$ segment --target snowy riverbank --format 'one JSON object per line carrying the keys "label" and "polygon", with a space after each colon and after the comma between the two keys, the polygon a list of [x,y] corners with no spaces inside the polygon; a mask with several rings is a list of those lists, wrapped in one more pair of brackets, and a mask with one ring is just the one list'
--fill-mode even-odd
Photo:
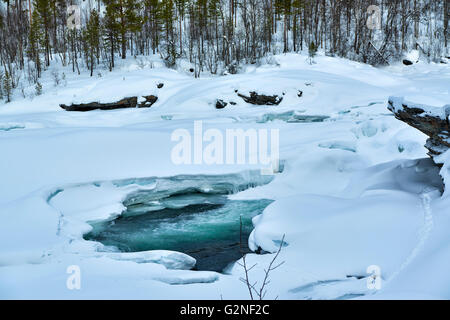
{"label": "snowy riverbank", "polygon": [[[243,74],[195,79],[190,74],[161,67],[141,69],[132,57],[122,67],[93,81],[87,75],[73,76],[66,70],[67,84],[54,87],[49,70],[43,80],[44,94],[33,99],[16,97],[10,104],[0,104],[0,298],[131,299],[249,299],[247,289],[239,279],[244,271],[237,264],[228,275],[182,270],[192,265],[192,259],[184,255],[166,252],[126,253],[103,252],[100,243],[84,241],[82,235],[90,230],[89,221],[109,218],[122,212],[124,199],[130,192],[153,186],[138,183],[132,179],[186,175],[213,175],[240,174],[249,182],[255,179],[252,172],[261,168],[253,165],[174,165],[171,160],[173,131],[182,128],[192,131],[196,120],[202,120],[205,129],[280,129],[280,156],[285,164],[284,171],[276,175],[271,183],[231,195],[232,199],[271,199],[276,201],[254,220],[255,227],[249,242],[251,247],[274,252],[282,236],[286,236],[280,259],[286,263],[272,274],[267,298],[295,299],[372,298],[450,298],[450,235],[450,199],[440,194],[442,186],[438,169],[427,158],[425,144],[426,136],[396,119],[387,109],[388,96],[403,96],[409,101],[437,106],[449,104],[450,66],[420,63],[410,67],[399,65],[380,69],[343,59],[319,56],[311,66],[305,56],[290,54],[275,57],[279,65],[249,66]],[[157,94],[158,102],[149,109],[135,109],[73,113],[62,110],[58,104],[91,101],[110,102],[124,97]],[[234,90],[285,95],[279,106],[251,106],[238,97]],[[378,292],[367,288],[367,267],[377,265],[381,269],[382,287]],[[67,266],[78,265],[81,271],[81,291],[66,288]],[[259,264],[250,275],[257,281],[273,255],[250,255],[248,261]],[[308,116],[325,116],[324,121],[300,123],[285,121],[288,112]],[[215,110],[215,99],[237,102],[221,110]],[[57,204],[54,196],[62,192],[67,195]],[[162,89],[155,88],[159,82],[165,83]],[[118,181],[123,181],[121,187],[113,184]]]}

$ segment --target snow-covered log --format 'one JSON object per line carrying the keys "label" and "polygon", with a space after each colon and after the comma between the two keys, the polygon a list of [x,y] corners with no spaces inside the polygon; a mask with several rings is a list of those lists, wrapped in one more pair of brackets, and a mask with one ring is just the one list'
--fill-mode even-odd
{"label": "snow-covered log", "polygon": [[130,97],[122,99],[116,102],[109,103],[105,103],[93,102],[85,104],[74,104],[68,105],[62,104],[59,106],[67,111],[76,111],[83,112],[95,110],[110,110],[128,108],[137,108],[135,107],[143,108],[147,108],[152,106],[158,100],[158,96],[150,95],[148,96],[143,96],[142,102],[138,102],[138,97]]}
{"label": "snow-covered log", "polygon": [[242,98],[245,102],[256,105],[278,105],[282,102],[283,98],[284,97],[279,97],[278,95],[274,95],[270,96],[256,93],[257,92],[250,92],[250,96],[247,96],[243,94],[238,93],[238,96]]}

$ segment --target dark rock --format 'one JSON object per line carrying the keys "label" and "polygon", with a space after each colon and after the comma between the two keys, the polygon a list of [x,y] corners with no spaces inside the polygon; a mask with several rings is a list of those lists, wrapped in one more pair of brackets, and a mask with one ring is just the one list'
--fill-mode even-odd
{"label": "dark rock", "polygon": [[278,105],[282,102],[283,98],[276,95],[270,96],[264,95],[260,95],[255,92],[250,92],[250,96],[243,95],[238,93],[238,96],[242,98],[245,102],[256,105]]}
{"label": "dark rock", "polygon": [[146,101],[138,105],[138,97],[131,97],[125,98],[116,102],[108,103],[103,103],[95,102],[84,104],[73,104],[69,106],[64,104],[62,104],[59,106],[67,111],[73,111],[84,112],[96,110],[110,110],[132,108],[140,107],[138,108],[151,107],[159,98],[153,95],[149,96],[144,96]]}
{"label": "dark rock", "polygon": [[396,118],[421,131],[429,137],[425,146],[429,151],[428,155],[433,158],[447,151],[450,147],[450,135],[449,114],[444,109],[445,115],[445,119],[439,116],[426,111],[419,106],[403,101],[400,106],[399,102],[396,103],[390,98],[388,104],[388,109],[393,112]]}
{"label": "dark rock", "polygon": [[228,103],[223,101],[223,100],[218,99],[216,102],[216,109],[224,109],[228,104]]}
{"label": "dark rock", "polygon": [[300,97],[300,99],[303,95],[303,91],[299,90],[298,93],[298,97]]}
{"label": "dark rock", "polygon": [[157,88],[160,89],[164,87],[164,83],[159,83],[158,85],[157,83]]}
{"label": "dark rock", "polygon": [[262,255],[269,254],[271,253],[264,250],[260,247],[259,247],[254,251],[255,254]]}
{"label": "dark rock", "polygon": [[192,74],[195,70],[193,68],[190,68],[189,70]]}
{"label": "dark rock", "polygon": [[150,107],[157,102],[158,98],[159,97],[152,95],[148,95],[150,96],[143,96],[143,99],[144,97],[146,101],[143,102],[139,104],[139,108],[146,108]]}
{"label": "dark rock", "polygon": [[233,106],[237,105],[237,103],[232,101],[230,101],[230,105],[234,105]]}
{"label": "dark rock", "polygon": [[403,62],[404,65],[408,66],[413,65],[413,62],[407,59],[404,59]]}

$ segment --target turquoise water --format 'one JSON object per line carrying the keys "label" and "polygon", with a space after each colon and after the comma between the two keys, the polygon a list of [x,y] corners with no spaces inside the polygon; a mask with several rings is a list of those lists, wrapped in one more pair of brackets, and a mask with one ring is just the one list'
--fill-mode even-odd
{"label": "turquoise water", "polygon": [[[248,238],[253,228],[252,218],[261,213],[273,201],[269,200],[259,200],[243,201],[229,200],[226,195],[208,194],[196,192],[185,194],[175,194],[162,199],[155,200],[150,198],[144,202],[128,204],[126,212],[116,220],[93,223],[93,229],[89,234],[85,235],[85,239],[100,242],[107,246],[112,246],[124,252],[137,252],[151,250],[169,250],[185,253],[197,259],[196,270],[222,271],[231,263],[241,258],[242,253],[248,253]],[[240,222],[242,216],[242,235],[240,231]],[[239,243],[242,236],[242,249]]]}

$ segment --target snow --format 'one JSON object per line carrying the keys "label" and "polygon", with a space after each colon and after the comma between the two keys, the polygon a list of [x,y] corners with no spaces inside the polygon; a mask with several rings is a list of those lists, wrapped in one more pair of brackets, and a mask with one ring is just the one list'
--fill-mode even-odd
{"label": "snow", "polygon": [[[436,163],[441,164],[442,166],[440,173],[443,179],[445,184],[448,185],[450,184],[450,150],[447,150],[446,152],[436,157],[435,158]],[[444,197],[449,197],[450,195],[450,190],[446,189],[444,195]]]}
{"label": "snow", "polygon": [[406,54],[405,57],[410,61],[414,63],[416,63],[418,62],[420,57],[420,53],[419,50],[412,50]]}
{"label": "snow", "polygon": [[405,104],[409,108],[417,108],[425,111],[418,116],[423,116],[427,115],[437,117],[445,120],[448,116],[449,109],[448,105],[441,107],[436,107],[428,105],[415,103],[406,100],[402,97],[389,97],[389,101],[391,101],[393,105],[392,107],[394,112],[402,111]]}
{"label": "snow", "polygon": [[[111,73],[106,71],[92,79],[85,73],[78,76],[61,67],[57,70],[66,74],[66,83],[55,87],[49,69],[42,79],[44,94],[33,98],[16,95],[11,103],[0,105],[0,299],[65,299],[249,299],[247,289],[239,279],[244,272],[237,263],[225,274],[191,271],[194,260],[184,254],[164,251],[121,253],[81,238],[91,228],[88,222],[115,218],[123,213],[123,201],[132,191],[155,188],[150,178],[160,177],[239,174],[250,182],[261,168],[254,165],[176,165],[171,162],[171,132],[181,128],[193,131],[195,120],[202,120],[204,129],[280,129],[280,156],[284,163],[284,171],[274,176],[273,182],[232,195],[232,199],[271,199],[276,200],[254,222],[255,228],[249,239],[250,246],[275,253],[284,234],[286,239],[278,260],[286,263],[272,273],[267,298],[294,299],[349,299],[450,298],[449,189],[441,196],[442,180],[450,182],[450,151],[438,157],[444,165],[440,170],[426,156],[425,135],[395,119],[387,109],[387,98],[394,95],[419,104],[443,106],[449,103],[450,69],[448,65],[418,63],[408,68],[400,64],[381,69],[342,59],[319,55],[311,66],[306,55],[287,54],[272,57],[277,63],[260,66],[249,66],[244,73],[219,77],[206,75],[194,80],[185,70],[167,70],[157,57],[129,59]],[[131,96],[139,96],[157,94],[159,101],[151,108],[80,113],[63,111],[58,104],[77,102],[108,102]],[[234,91],[284,95],[280,106],[251,106],[237,96]],[[258,264],[249,276],[258,281],[274,255],[249,254],[248,264]],[[382,290],[374,291],[367,288],[367,268],[373,265],[381,267]],[[81,271],[81,291],[66,288],[67,267],[78,265]],[[215,99],[237,102],[221,110],[215,110]],[[300,116],[320,116],[320,121],[296,123]],[[143,68],[138,59],[146,59]],[[155,88],[162,81],[165,88]]]}
{"label": "snow", "polygon": [[176,252],[164,251],[148,251],[150,252],[128,253],[113,253],[106,255],[110,258],[121,261],[132,261],[138,263],[155,263],[160,264],[164,266],[168,269],[190,270],[194,267],[196,263],[195,259],[187,255],[180,253]]}

